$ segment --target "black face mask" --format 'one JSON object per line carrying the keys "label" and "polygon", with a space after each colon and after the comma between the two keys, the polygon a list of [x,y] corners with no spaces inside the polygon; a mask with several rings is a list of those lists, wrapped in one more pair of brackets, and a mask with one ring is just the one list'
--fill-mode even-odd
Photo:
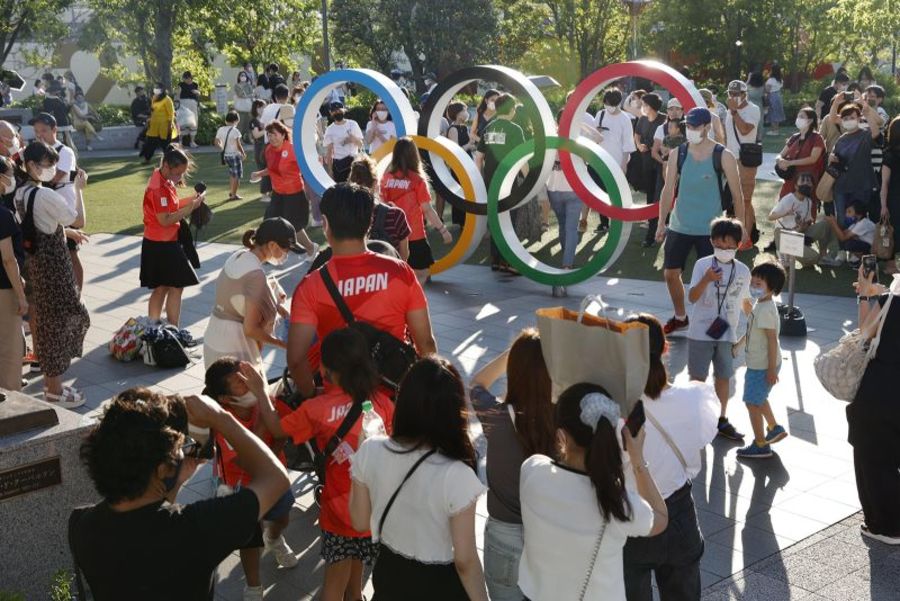
{"label": "black face mask", "polygon": [[336,113],[332,115],[334,121],[339,122],[340,122],[344,120],[344,115],[341,111],[340,113]]}
{"label": "black face mask", "polygon": [[803,196],[807,197],[811,197],[812,193],[812,186],[808,184],[804,184],[797,187],[797,189]]}

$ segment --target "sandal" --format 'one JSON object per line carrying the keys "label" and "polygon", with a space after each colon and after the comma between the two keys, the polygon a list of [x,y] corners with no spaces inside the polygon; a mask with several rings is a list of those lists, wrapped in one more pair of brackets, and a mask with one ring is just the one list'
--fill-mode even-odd
{"label": "sandal", "polygon": [[58,395],[50,393],[46,390],[43,391],[44,400],[60,407],[69,409],[73,409],[84,405],[86,401],[81,392],[71,387],[63,387],[63,393]]}

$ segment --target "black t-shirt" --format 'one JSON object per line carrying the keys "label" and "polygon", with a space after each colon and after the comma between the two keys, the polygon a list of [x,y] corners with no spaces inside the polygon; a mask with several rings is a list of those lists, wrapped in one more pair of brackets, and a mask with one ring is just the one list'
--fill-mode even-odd
{"label": "black t-shirt", "polygon": [[[24,262],[24,253],[22,235],[21,230],[12,212],[4,207],[0,207],[0,241],[10,238],[12,242],[13,252],[21,270]],[[12,289],[11,283],[4,268],[0,270],[0,289]]]}
{"label": "black t-shirt", "polygon": [[819,96],[818,100],[823,103],[819,116],[820,122],[830,112],[833,99],[838,92],[834,85],[830,85],[822,90]]}
{"label": "black t-shirt", "polygon": [[488,186],[500,162],[516,147],[524,143],[525,139],[522,127],[506,119],[495,118],[488,123],[484,130],[478,145],[478,151],[485,155],[484,164],[484,179]]}
{"label": "black t-shirt", "polygon": [[191,83],[179,82],[180,92],[179,98],[184,99],[198,100],[198,95],[192,93],[199,90],[199,87],[197,83],[192,81]]}
{"label": "black t-shirt", "polygon": [[647,145],[649,153],[652,146],[655,133],[659,126],[665,124],[667,117],[663,113],[658,113],[655,119],[651,121],[647,116],[641,116],[635,127],[635,132],[638,136],[642,144]]}
{"label": "black t-shirt", "polygon": [[132,120],[135,125],[145,126],[151,112],[151,103],[149,97],[145,96],[137,97],[131,103],[130,109]]}
{"label": "black t-shirt", "polygon": [[213,600],[214,578],[216,567],[231,553],[242,546],[255,534],[259,517],[259,504],[255,492],[246,488],[230,496],[205,500],[187,505],[155,504],[124,513],[114,512],[105,501],[86,510],[75,525],[71,543],[77,563],[82,571],[97,601],[127,600],[132,601],[188,601]]}
{"label": "black t-shirt", "polygon": [[[883,161],[883,165],[890,169],[890,176],[887,197],[889,205],[900,205],[900,151],[885,151]],[[900,223],[896,226],[900,228]]]}
{"label": "black t-shirt", "polygon": [[57,127],[67,127],[70,125],[68,113],[69,113],[69,107],[64,101],[57,97],[45,97],[43,101],[43,111],[53,115],[57,123]]}

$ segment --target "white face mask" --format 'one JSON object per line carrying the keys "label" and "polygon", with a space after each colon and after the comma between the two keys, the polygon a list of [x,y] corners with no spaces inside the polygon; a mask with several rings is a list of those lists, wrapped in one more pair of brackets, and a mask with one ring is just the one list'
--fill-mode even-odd
{"label": "white face mask", "polygon": [[702,130],[688,129],[686,131],[686,139],[689,144],[698,144],[702,142],[704,137]]}
{"label": "white face mask", "polygon": [[39,181],[44,182],[49,182],[55,177],[56,173],[56,167],[43,167],[39,169],[38,176]]}
{"label": "white face mask", "polygon": [[378,119],[382,121],[383,121],[387,120],[388,115],[388,111],[376,111],[375,114],[377,118]]}
{"label": "white face mask", "polygon": [[293,100],[296,104],[301,99],[301,95],[299,94],[293,96]]}
{"label": "white face mask", "polygon": [[10,157],[15,154],[18,153],[21,148],[20,146],[18,137],[13,137],[10,143],[8,152]]}
{"label": "white face mask", "polygon": [[488,110],[493,111],[495,110],[495,103],[491,101],[490,101],[486,103],[486,105]]}
{"label": "white face mask", "polygon": [[730,249],[714,248],[714,256],[719,263],[731,263],[735,259],[736,253],[736,249]]}
{"label": "white face mask", "polygon": [[619,107],[615,106],[605,105],[605,110],[611,114],[615,114],[619,111]]}
{"label": "white face mask", "polygon": [[795,122],[795,126],[800,130],[805,130],[811,123],[809,119],[798,117]]}
{"label": "white face mask", "polygon": [[859,121],[856,119],[852,119],[850,120],[846,120],[842,121],[842,126],[845,131],[851,132],[857,130],[859,127]]}
{"label": "white face mask", "polygon": [[162,89],[160,88],[154,88],[153,91],[154,95],[158,96],[159,95],[162,93]]}
{"label": "white face mask", "polygon": [[253,393],[248,391],[247,393],[238,397],[231,397],[230,405],[231,404],[239,407],[250,408],[255,406],[259,403],[256,397]]}

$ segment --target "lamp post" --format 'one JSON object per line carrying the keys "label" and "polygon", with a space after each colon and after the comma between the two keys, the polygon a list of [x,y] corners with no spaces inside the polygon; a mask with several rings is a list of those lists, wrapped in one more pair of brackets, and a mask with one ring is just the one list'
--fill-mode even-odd
{"label": "lamp post", "polygon": [[326,71],[331,71],[331,63],[328,20],[328,11],[327,0],[322,0],[321,5],[323,40],[323,51]]}
{"label": "lamp post", "polygon": [[628,12],[631,18],[632,37],[631,44],[631,59],[635,61],[638,57],[638,15],[649,5],[652,0],[622,0],[622,3]]}

